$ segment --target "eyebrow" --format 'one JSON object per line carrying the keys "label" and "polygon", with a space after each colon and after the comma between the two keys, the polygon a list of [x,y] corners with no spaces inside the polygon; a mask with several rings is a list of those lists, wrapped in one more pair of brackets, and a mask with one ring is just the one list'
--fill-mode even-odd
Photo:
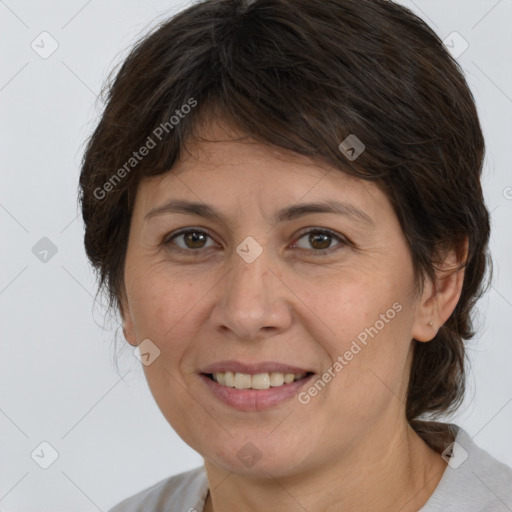
{"label": "eyebrow", "polygon": [[[277,222],[290,221],[308,214],[317,213],[328,213],[348,216],[355,220],[369,225],[375,227],[374,221],[365,213],[351,204],[337,201],[321,201],[323,202],[305,203],[286,207],[280,210],[275,214],[274,219]],[[226,223],[226,219],[222,214],[212,207],[204,203],[196,202],[185,200],[173,199],[151,210],[145,215],[144,220],[146,221],[158,215],[173,213],[195,215]]]}

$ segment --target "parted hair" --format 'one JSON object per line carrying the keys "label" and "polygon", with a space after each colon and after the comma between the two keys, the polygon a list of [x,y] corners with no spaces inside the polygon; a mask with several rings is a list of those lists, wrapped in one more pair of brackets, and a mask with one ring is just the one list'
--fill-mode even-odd
{"label": "parted hair", "polygon": [[[258,141],[312,157],[360,179],[372,181],[385,192],[394,209],[409,246],[419,291],[426,278],[433,278],[444,253],[452,248],[462,255],[465,241],[468,245],[463,289],[455,310],[430,342],[415,341],[405,412],[410,425],[438,452],[443,448],[442,433],[431,420],[456,410],[464,400],[466,359],[465,342],[474,336],[474,305],[485,289],[486,271],[491,269],[488,248],[490,225],[480,182],[484,153],[484,141],[474,100],[461,68],[432,29],[407,8],[386,0],[203,0],[195,3],[158,25],[138,41],[107,82],[103,91],[105,104],[98,124],[87,143],[81,166],[79,193],[85,229],[85,251],[98,275],[99,291],[106,292],[110,308],[122,313],[124,264],[134,199],[140,179],[169,172],[187,143],[206,120],[222,118]],[[355,160],[339,149],[340,143],[352,134],[365,144],[365,149]]]}

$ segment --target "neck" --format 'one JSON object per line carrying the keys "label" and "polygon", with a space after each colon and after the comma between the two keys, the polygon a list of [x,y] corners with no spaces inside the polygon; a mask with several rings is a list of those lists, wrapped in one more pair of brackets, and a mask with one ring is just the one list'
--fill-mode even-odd
{"label": "neck", "polygon": [[427,502],[437,486],[446,468],[446,462],[424,442],[406,422],[391,438],[376,432],[344,457],[336,457],[326,466],[312,468],[309,472],[276,478],[267,473],[264,477],[249,477],[227,471],[205,460],[205,466],[211,491],[205,505],[204,512],[237,512],[241,510],[255,512],[295,512],[300,509],[315,512],[333,512],[337,511],[352,512],[367,510],[416,512]]}

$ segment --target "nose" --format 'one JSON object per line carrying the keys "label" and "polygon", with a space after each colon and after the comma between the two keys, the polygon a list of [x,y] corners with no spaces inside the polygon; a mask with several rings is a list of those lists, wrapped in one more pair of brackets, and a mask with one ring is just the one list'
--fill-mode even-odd
{"label": "nose", "polygon": [[283,283],[267,257],[265,249],[258,258],[250,263],[247,262],[235,252],[233,253],[231,270],[217,286],[215,303],[210,319],[215,327],[224,337],[229,332],[238,339],[249,341],[277,334],[287,329],[292,321],[291,304],[288,295],[292,293]]}

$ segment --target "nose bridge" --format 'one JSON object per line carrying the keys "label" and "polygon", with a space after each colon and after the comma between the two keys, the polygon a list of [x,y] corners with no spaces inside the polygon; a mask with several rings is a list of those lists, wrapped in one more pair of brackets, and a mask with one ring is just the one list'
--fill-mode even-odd
{"label": "nose bridge", "polygon": [[224,294],[224,302],[226,307],[231,308],[236,307],[238,315],[245,315],[249,312],[254,316],[261,315],[271,298],[268,293],[272,289],[267,289],[268,281],[270,272],[268,268],[268,258],[262,254],[252,261],[246,259],[238,253],[234,253],[232,259],[231,272],[228,279],[227,287]]}
{"label": "nose bridge", "polygon": [[256,337],[261,329],[274,328],[278,330],[284,328],[289,322],[289,314],[285,299],[282,295],[284,291],[283,287],[279,285],[279,281],[270,268],[272,264],[268,249],[260,250],[259,254],[253,259],[256,247],[249,241],[247,246],[243,243],[232,253],[230,264],[231,270],[221,286],[221,294],[215,305],[215,311],[212,318],[218,328],[228,328],[240,338],[249,339]]}

